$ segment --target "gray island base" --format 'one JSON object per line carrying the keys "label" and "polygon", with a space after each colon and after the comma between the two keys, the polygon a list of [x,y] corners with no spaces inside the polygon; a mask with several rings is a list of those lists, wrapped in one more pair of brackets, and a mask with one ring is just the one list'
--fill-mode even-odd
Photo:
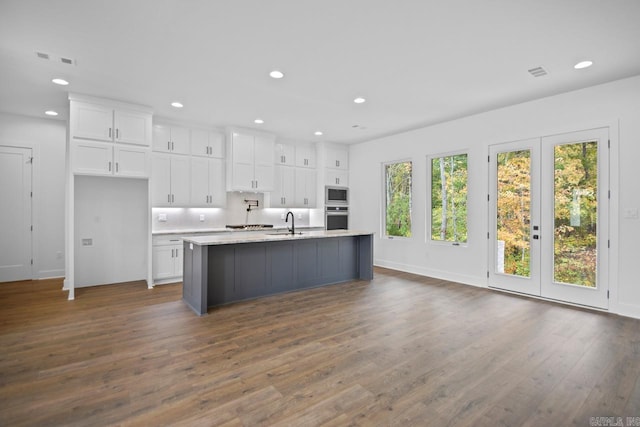
{"label": "gray island base", "polygon": [[328,231],[312,231],[301,234],[271,234],[204,236],[184,239],[183,299],[199,316],[207,313],[207,308],[237,301],[285,292],[355,280],[373,280],[373,233],[348,230],[332,230]]}

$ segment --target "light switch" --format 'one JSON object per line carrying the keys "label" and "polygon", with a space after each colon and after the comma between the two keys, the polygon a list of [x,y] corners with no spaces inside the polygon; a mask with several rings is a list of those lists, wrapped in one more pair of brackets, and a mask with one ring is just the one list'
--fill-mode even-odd
{"label": "light switch", "polygon": [[623,214],[624,218],[631,219],[638,219],[639,215],[638,208],[626,208],[628,209],[624,209],[624,213]]}
{"label": "light switch", "polygon": [[162,222],[166,222],[167,220],[167,214],[163,213],[160,213],[158,216],[158,221]]}
{"label": "light switch", "polygon": [[92,238],[83,238],[82,241],[82,246],[92,246]]}

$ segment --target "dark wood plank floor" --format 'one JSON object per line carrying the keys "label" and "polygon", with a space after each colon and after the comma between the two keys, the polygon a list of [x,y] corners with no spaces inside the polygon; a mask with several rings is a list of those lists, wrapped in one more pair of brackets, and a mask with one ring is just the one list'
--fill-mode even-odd
{"label": "dark wood plank floor", "polygon": [[640,321],[377,268],[373,282],[354,282],[245,302],[210,310],[208,316],[196,317],[180,299],[181,285],[164,285],[151,290],[138,283],[78,289],[76,301],[67,301],[59,280],[0,284],[0,425],[215,425],[234,426],[289,425],[293,426],[348,425],[589,426],[592,417],[640,417]]}

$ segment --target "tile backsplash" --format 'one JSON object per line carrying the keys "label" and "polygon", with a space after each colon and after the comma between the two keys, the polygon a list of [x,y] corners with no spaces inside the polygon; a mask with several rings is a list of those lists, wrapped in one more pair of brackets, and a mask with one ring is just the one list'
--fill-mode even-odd
{"label": "tile backsplash", "polygon": [[[323,218],[322,209],[299,209],[277,208],[264,208],[264,195],[260,193],[253,193],[227,192],[227,208],[176,208],[172,207],[152,209],[152,232],[183,230],[207,230],[219,228],[223,228],[227,225],[246,224],[271,224],[275,226],[286,226],[283,216],[289,211],[294,212],[296,226],[323,226]],[[252,207],[250,212],[247,212],[248,200],[258,201],[258,207]]]}

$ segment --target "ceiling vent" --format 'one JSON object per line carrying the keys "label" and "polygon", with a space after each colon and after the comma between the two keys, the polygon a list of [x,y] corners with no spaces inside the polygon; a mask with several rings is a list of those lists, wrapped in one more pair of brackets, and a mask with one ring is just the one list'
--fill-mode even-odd
{"label": "ceiling vent", "polygon": [[53,62],[57,62],[68,65],[75,65],[75,60],[71,58],[59,56],[58,55],[50,54],[42,52],[36,52],[37,57],[41,59],[55,61]]}
{"label": "ceiling vent", "polygon": [[548,74],[546,70],[541,67],[537,67],[535,68],[529,69],[528,71],[532,76],[536,77],[540,77]]}

